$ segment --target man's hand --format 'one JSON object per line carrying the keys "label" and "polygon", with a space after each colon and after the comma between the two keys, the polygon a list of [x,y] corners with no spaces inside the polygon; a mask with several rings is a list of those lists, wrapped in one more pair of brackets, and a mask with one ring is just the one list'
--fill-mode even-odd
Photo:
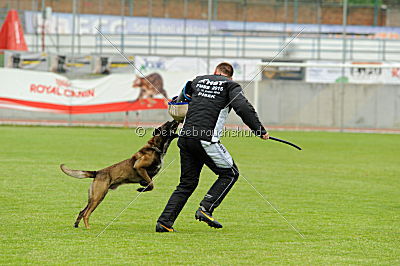
{"label": "man's hand", "polygon": [[269,134],[267,131],[267,133],[261,136],[261,139],[265,140],[269,139]]}

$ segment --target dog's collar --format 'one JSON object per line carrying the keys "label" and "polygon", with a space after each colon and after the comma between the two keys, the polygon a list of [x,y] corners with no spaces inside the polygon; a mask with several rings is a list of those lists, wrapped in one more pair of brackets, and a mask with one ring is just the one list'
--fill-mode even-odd
{"label": "dog's collar", "polygon": [[152,147],[150,148],[161,154],[164,153],[157,147]]}

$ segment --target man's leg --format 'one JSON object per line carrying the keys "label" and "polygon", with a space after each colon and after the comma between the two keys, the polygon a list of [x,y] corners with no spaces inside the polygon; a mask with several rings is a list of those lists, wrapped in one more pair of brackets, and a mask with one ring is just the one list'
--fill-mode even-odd
{"label": "man's leg", "polygon": [[233,167],[229,169],[224,169],[218,168],[216,169],[210,168],[214,173],[218,175],[218,178],[211,187],[204,198],[201,202],[200,205],[204,207],[204,208],[211,213],[219,206],[225,197],[238,179],[239,173],[235,164],[233,162]]}
{"label": "man's leg", "polygon": [[212,214],[215,208],[217,208],[223,200],[239,177],[239,172],[232,158],[229,153],[223,145],[219,143],[212,143],[202,142],[202,145],[207,156],[205,158],[205,163],[214,173],[218,175],[218,178],[211,187],[200,204],[208,213]]}
{"label": "man's leg", "polygon": [[176,189],[172,194],[163,212],[159,218],[158,222],[170,228],[171,228],[176,219],[190,196],[198,185],[199,177],[203,164],[202,160],[196,156],[196,151],[199,147],[199,144],[196,145],[196,140],[189,139],[183,138],[179,138],[178,143],[180,150],[181,169],[181,173],[180,182]]}

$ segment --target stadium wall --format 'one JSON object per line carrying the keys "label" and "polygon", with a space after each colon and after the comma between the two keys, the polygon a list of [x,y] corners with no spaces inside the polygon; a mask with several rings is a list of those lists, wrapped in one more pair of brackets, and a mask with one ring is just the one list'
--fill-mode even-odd
{"label": "stadium wall", "polygon": [[[254,93],[257,84],[253,83],[248,86],[244,82],[245,93],[249,100],[255,104],[263,123],[267,126],[290,128],[317,128],[322,129],[343,128],[366,129],[400,129],[400,91],[396,85],[368,84],[323,84],[294,81],[260,81],[258,85],[258,93]],[[5,109],[0,109],[0,122],[5,123],[28,123],[65,124],[77,125],[132,126],[158,123],[171,119],[168,115],[166,110],[151,110],[126,113],[115,113],[80,115],[56,114]],[[240,119],[232,112],[227,123],[233,125],[243,125]],[[257,100],[254,97],[258,94]]]}
{"label": "stadium wall", "polygon": [[396,129],[400,129],[400,91],[396,85],[371,84],[326,84],[310,83],[290,81],[262,81],[260,85],[258,110],[262,120],[267,125],[273,125],[303,127],[340,128],[357,128]]}

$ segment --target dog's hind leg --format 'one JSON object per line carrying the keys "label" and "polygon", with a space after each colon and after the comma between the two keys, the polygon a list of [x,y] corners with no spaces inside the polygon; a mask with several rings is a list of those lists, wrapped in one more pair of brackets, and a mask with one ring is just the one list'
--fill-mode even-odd
{"label": "dog's hind leg", "polygon": [[91,196],[93,183],[92,183],[88,190],[88,203],[84,209],[80,211],[80,212],[74,224],[74,227],[77,228],[79,227],[79,224],[81,220],[83,217],[85,211],[87,210],[90,203]]}
{"label": "dog's hind leg", "polygon": [[89,198],[90,197],[88,205],[85,209],[86,209],[83,214],[83,218],[85,225],[85,226],[88,230],[90,228],[89,223],[89,218],[91,214],[101,202],[103,200],[107,193],[109,188],[109,183],[105,181],[101,180],[94,180],[91,187],[90,194]]}
{"label": "dog's hind leg", "polygon": [[88,203],[85,208],[81,211],[80,212],[74,224],[74,227],[77,228],[79,227],[80,220],[82,219],[84,213],[87,209],[89,205],[89,203]]}

